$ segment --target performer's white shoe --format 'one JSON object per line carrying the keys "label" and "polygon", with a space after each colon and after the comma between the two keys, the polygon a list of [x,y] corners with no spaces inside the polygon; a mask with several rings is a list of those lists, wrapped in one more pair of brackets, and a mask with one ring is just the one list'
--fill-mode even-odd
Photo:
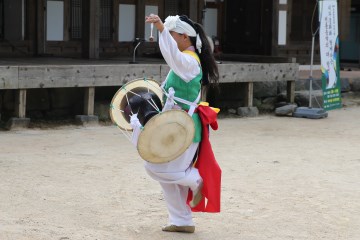
{"label": "performer's white shoe", "polygon": [[193,194],[192,199],[189,203],[189,205],[193,208],[197,206],[199,204],[203,197],[202,192],[203,186],[203,182],[202,179],[197,189],[195,190],[197,191],[193,191]]}

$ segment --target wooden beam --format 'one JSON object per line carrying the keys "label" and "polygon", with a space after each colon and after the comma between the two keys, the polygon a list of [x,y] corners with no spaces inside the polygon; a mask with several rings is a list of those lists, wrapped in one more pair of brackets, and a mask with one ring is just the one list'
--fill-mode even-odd
{"label": "wooden beam", "polygon": [[[123,84],[135,78],[144,77],[144,76],[153,78],[159,81],[165,78],[169,70],[168,66],[162,63],[158,64],[105,64],[107,65],[85,64],[73,65],[70,61],[68,65],[32,65],[6,66],[0,67],[2,78],[0,78],[0,89],[18,89],[41,88],[74,87],[118,86]],[[218,83],[250,82],[269,82],[292,81],[298,79],[299,71],[299,64],[295,63],[282,64],[261,64],[247,63],[229,64],[226,63],[218,65],[220,78]]]}
{"label": "wooden beam", "polygon": [[252,107],[253,105],[253,82],[246,82],[245,85],[245,106],[248,107]]}
{"label": "wooden beam", "polygon": [[291,103],[294,103],[295,97],[295,80],[291,81],[287,81],[287,101]]}
{"label": "wooden beam", "polygon": [[15,113],[16,117],[21,118],[25,118],[26,114],[26,89],[20,89],[16,91],[15,108]]}
{"label": "wooden beam", "polygon": [[83,10],[82,25],[83,23],[82,32],[82,38],[83,36],[82,45],[82,57],[90,59],[99,59],[99,53],[100,21],[100,0],[83,0]]}
{"label": "wooden beam", "polygon": [[85,88],[84,99],[84,115],[94,115],[94,105],[95,91],[95,87],[88,87],[90,88]]}

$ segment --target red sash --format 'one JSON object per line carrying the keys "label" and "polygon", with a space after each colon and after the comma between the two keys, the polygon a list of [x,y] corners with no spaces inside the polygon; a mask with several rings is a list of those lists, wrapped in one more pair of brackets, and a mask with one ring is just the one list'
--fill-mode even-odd
{"label": "red sash", "polygon": [[[209,139],[209,124],[213,130],[218,130],[217,118],[216,120],[217,114],[214,110],[207,106],[198,105],[197,109],[197,113],[198,113],[202,123],[202,139],[199,146],[199,153],[198,158],[195,164],[195,167],[198,168],[201,178],[202,177],[204,185],[202,191],[204,197],[201,201],[195,208],[190,208],[194,212],[220,212],[220,203],[221,181],[221,170],[217,162],[213,153],[211,145]],[[193,192],[189,191],[187,202],[189,203],[192,198],[192,193]]]}

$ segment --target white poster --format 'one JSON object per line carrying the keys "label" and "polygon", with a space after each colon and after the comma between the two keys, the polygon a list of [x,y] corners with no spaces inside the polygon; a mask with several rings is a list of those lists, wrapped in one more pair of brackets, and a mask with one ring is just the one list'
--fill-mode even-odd
{"label": "white poster", "polygon": [[63,38],[64,32],[64,2],[62,1],[47,1],[46,26],[46,31],[47,41],[62,41],[65,39]]}
{"label": "white poster", "polygon": [[324,108],[328,110],[336,108],[341,107],[341,91],[339,69],[340,65],[339,60],[339,47],[338,24],[338,15],[337,0],[323,0],[319,2],[319,8],[320,30],[320,47],[321,61],[322,79],[322,83],[324,103]]}
{"label": "white poster", "polygon": [[214,8],[207,8],[205,12],[204,22],[204,26],[203,26],[206,33],[206,34],[212,38],[212,37],[216,37],[218,36],[217,31],[217,27],[218,27],[217,23],[218,15],[218,9]]}
{"label": "white poster", "polygon": [[119,34],[118,38],[120,42],[125,42],[134,41],[135,37],[135,32],[136,12],[136,7],[133,3],[133,5],[127,4],[119,4]]}

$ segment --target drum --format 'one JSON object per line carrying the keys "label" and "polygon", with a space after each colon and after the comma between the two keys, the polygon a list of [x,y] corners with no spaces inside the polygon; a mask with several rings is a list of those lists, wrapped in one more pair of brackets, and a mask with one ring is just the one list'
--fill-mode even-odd
{"label": "drum", "polygon": [[163,92],[157,81],[153,79],[136,79],[122,86],[116,93],[111,101],[110,110],[110,116],[112,121],[130,141],[132,134],[132,128],[130,123],[130,119],[133,114],[137,114],[138,119],[142,126],[136,146],[139,154],[143,160],[153,163],[163,163],[172,161],[186,151],[193,141],[195,130],[194,123],[191,117],[188,113],[182,110],[169,110],[162,113],[163,100]]}

